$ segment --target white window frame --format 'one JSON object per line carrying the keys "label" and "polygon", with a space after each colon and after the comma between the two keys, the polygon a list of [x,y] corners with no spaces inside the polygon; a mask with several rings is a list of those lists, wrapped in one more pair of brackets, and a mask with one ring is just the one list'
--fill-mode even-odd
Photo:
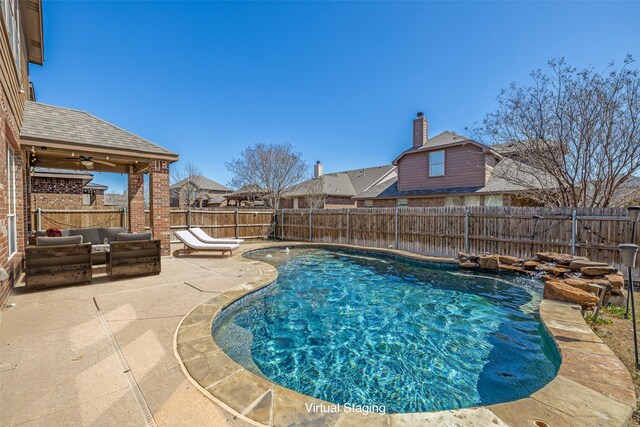
{"label": "white window frame", "polygon": [[8,233],[7,237],[8,241],[8,254],[10,258],[18,252],[17,214],[17,191],[16,176],[15,157],[13,149],[11,147],[7,146],[6,156],[7,154],[7,229]]}
{"label": "white window frame", "polygon": [[373,200],[364,200],[364,207],[370,208],[373,207]]}
{"label": "white window frame", "polygon": [[396,206],[399,207],[408,207],[408,199],[406,198],[398,198],[400,199],[396,199]]}
{"label": "white window frame", "polygon": [[[436,150],[438,151],[433,151],[429,152],[429,176],[431,177],[435,177],[444,176],[446,172],[445,170],[446,156],[445,150]],[[442,161],[440,162],[432,162],[432,156],[441,153],[442,155]],[[438,166],[441,165],[442,167],[442,173],[440,174],[434,174],[433,172],[433,168],[434,166]]]}

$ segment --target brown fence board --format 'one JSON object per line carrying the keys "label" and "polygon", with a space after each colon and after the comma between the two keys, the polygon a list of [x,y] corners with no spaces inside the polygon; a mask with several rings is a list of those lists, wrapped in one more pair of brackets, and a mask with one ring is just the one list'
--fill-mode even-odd
{"label": "brown fence board", "polygon": [[[575,227],[575,253],[598,261],[607,262],[620,267],[617,245],[631,241],[631,229],[626,209],[582,208],[576,209],[568,208],[513,207],[459,207],[408,208],[367,208],[310,210],[292,209],[279,210],[276,214],[275,236],[286,240],[343,243],[372,247],[392,247],[411,252],[428,255],[455,257],[458,252],[467,250],[475,254],[496,253],[531,259],[539,251],[552,251],[571,253],[573,248],[573,227]],[[640,223],[635,243],[640,244]]]}

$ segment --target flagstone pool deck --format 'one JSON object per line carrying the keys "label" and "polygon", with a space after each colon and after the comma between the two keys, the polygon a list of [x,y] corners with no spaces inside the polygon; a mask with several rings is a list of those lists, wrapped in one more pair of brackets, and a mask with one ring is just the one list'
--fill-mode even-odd
{"label": "flagstone pool deck", "polygon": [[91,285],[54,288],[35,292],[17,287],[8,301],[17,307],[4,309],[0,317],[0,426],[23,425],[69,426],[73,425],[162,426],[201,425],[214,426],[277,425],[486,426],[533,426],[534,420],[543,420],[551,425],[620,426],[627,425],[636,401],[630,374],[609,348],[586,325],[577,307],[543,300],[540,310],[543,322],[559,347],[563,360],[557,377],[529,398],[498,405],[444,412],[394,415],[308,412],[306,405],[320,401],[278,386],[245,370],[218,349],[210,334],[213,319],[232,302],[269,284],[278,276],[274,266],[242,258],[242,252],[275,245],[271,243],[249,243],[232,257],[223,259],[206,255],[163,259],[162,274],[110,282],[106,277],[95,278]]}

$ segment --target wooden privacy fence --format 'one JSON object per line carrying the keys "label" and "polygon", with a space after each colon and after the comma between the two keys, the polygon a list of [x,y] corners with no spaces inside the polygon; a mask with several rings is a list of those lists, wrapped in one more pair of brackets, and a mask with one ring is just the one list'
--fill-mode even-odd
{"label": "wooden privacy fence", "polygon": [[75,228],[112,227],[127,227],[127,216],[125,207],[120,209],[102,210],[55,210],[37,209],[32,212],[32,223],[36,230],[46,230],[50,228],[70,229]]}
{"label": "wooden privacy fence", "polygon": [[[631,242],[631,225],[625,209],[595,209],[512,207],[459,207],[418,208],[371,208],[316,210],[285,209],[277,212],[275,233],[277,237],[287,240],[340,243],[371,247],[394,248],[419,254],[454,257],[461,251],[479,254],[496,253],[531,259],[539,251],[554,251],[584,256],[621,267],[617,244]],[[636,234],[636,244],[640,244],[640,228]]]}
{"label": "wooden privacy fence", "polygon": [[[209,235],[216,238],[242,238],[246,239],[259,238],[265,238],[272,234],[274,210],[249,210],[245,209],[227,210],[175,210],[171,209],[171,231],[185,230],[191,227],[200,227]],[[149,229],[149,211],[145,211],[145,224]],[[179,241],[172,235],[172,243]]]}
{"label": "wooden privacy fence", "polygon": [[[172,231],[185,230],[191,227],[200,227],[212,237],[255,238],[264,238],[272,234],[273,216],[273,210],[250,210],[246,209],[232,210],[175,210],[171,209],[170,214]],[[48,210],[40,209],[33,211],[33,223],[39,231],[54,227],[63,229],[78,228],[109,227],[127,227],[127,212],[126,208],[111,210]],[[149,228],[149,211],[145,211],[145,220],[146,228]]]}

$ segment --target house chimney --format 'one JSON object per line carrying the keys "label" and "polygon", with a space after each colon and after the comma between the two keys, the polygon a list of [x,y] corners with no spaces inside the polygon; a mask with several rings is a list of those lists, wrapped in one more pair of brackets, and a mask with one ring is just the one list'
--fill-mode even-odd
{"label": "house chimney", "polygon": [[323,166],[319,160],[318,160],[316,164],[314,166],[314,178],[317,178],[323,175]]}
{"label": "house chimney", "polygon": [[424,112],[418,112],[416,119],[413,120],[413,148],[419,148],[425,146],[427,142],[428,136],[428,121],[424,117]]}

